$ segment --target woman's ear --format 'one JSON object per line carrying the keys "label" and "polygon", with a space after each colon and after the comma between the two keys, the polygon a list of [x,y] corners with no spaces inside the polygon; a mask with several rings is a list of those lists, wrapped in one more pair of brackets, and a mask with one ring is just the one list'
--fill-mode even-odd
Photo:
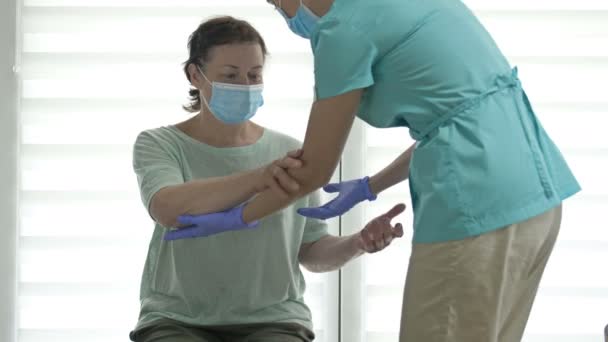
{"label": "woman's ear", "polygon": [[202,87],[204,83],[203,82],[204,80],[201,75],[199,69],[196,64],[192,63],[190,63],[187,68],[187,70],[191,84],[198,89],[201,90]]}

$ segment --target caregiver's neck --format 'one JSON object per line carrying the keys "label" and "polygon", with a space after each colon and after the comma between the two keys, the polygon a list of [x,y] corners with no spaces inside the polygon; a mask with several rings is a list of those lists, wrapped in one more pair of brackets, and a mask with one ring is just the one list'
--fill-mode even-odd
{"label": "caregiver's neck", "polygon": [[[329,10],[334,1],[335,0],[301,0],[303,4],[313,11],[317,16],[321,17],[325,15]],[[276,6],[280,6],[286,13],[289,17],[293,17],[300,5],[300,0],[273,0]]]}

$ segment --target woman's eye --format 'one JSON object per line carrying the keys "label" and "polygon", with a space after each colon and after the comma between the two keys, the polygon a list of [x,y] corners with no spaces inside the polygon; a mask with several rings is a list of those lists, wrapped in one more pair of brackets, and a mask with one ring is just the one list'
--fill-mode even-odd
{"label": "woman's eye", "polygon": [[262,75],[258,74],[254,75],[250,75],[250,77],[252,80],[259,81],[262,79]]}
{"label": "woman's eye", "polygon": [[224,78],[232,80],[236,78],[238,76],[235,74],[229,74],[224,76],[226,77]]}

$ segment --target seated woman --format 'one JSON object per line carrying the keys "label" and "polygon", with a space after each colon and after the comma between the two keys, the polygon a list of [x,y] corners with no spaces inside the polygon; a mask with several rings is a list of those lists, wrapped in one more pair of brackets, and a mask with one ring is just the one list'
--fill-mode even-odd
{"label": "seated woman", "polygon": [[[325,272],[338,269],[350,260],[365,253],[378,251],[403,234],[401,225],[392,226],[390,220],[404,210],[404,205],[397,205],[392,210],[370,222],[360,233],[346,237],[330,236],[324,222],[297,215],[296,208],[320,206],[320,193],[314,193],[282,211],[239,231],[217,232],[210,227],[197,225],[196,216],[226,210],[243,204],[260,192],[270,188],[285,197],[298,190],[298,185],[288,174],[287,169],[301,167],[297,140],[249,121],[262,104],[263,70],[267,50],[262,37],[249,23],[229,17],[220,17],[202,23],[189,38],[189,58],[183,70],[194,88],[190,91],[192,103],[184,109],[197,114],[184,122],[141,132],[135,141],[133,162],[143,202],[156,223],[141,282],[141,308],[139,320],[130,338],[138,342],[233,341],[312,341],[314,337],[310,311],[303,299],[305,283],[300,264],[315,272]],[[197,238],[182,239],[192,229],[198,230]]]}

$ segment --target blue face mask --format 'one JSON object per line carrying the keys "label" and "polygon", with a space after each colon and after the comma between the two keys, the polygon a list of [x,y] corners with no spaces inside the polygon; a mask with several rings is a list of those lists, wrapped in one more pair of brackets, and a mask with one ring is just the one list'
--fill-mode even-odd
{"label": "blue face mask", "polygon": [[212,85],[212,95],[209,102],[201,95],[202,99],[215,117],[227,124],[238,124],[246,121],[252,118],[260,107],[264,104],[262,93],[263,89],[263,84],[251,85],[243,85],[213,82],[210,82],[199,68],[199,71],[206,81]]}
{"label": "blue face mask", "polygon": [[304,38],[309,39],[320,18],[316,15],[306,6],[300,0],[300,6],[297,11],[294,17],[290,18],[287,15],[279,6],[277,9],[281,15],[285,18],[290,29],[296,34]]}

